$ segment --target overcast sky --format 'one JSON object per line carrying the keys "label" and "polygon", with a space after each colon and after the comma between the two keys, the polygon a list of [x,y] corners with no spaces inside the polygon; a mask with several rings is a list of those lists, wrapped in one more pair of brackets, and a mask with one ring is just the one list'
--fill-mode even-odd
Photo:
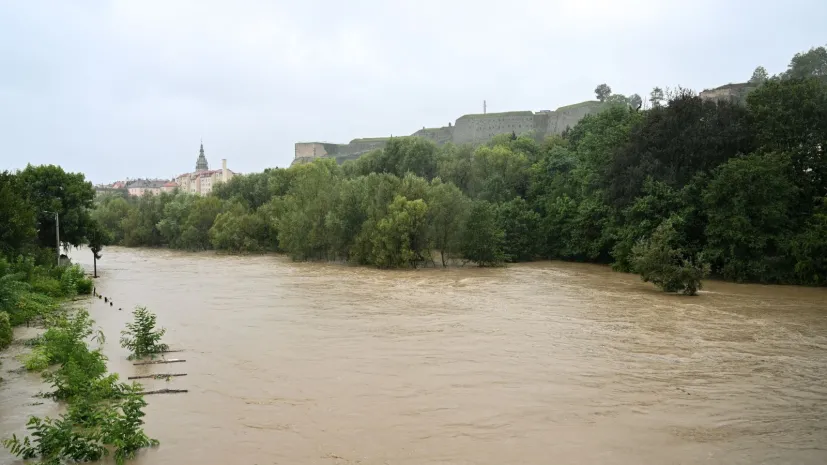
{"label": "overcast sky", "polygon": [[653,86],[683,86],[699,90],[748,79],[756,65],[764,65],[771,74],[783,71],[794,53],[827,43],[827,0],[697,0],[692,2],[665,0],[409,0],[292,1],[240,0],[0,0],[0,169],[21,169],[27,164],[56,163],[71,171],[82,171],[95,183],[140,177],[169,177],[193,170],[202,136],[210,166],[218,169],[222,157],[235,172],[250,172],[291,163],[295,141],[346,142],[354,138],[409,134],[422,127],[443,126],[465,113],[481,112],[484,98],[490,112],[551,109],[593,98],[595,85],[606,81],[616,93],[646,95]]}

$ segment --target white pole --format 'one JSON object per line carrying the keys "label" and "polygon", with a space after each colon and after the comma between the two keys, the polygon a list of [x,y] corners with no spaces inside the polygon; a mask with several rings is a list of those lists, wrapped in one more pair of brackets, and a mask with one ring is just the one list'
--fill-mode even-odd
{"label": "white pole", "polygon": [[60,250],[59,229],[59,217],[58,212],[55,212],[56,229],[57,253],[58,267],[60,264]]}

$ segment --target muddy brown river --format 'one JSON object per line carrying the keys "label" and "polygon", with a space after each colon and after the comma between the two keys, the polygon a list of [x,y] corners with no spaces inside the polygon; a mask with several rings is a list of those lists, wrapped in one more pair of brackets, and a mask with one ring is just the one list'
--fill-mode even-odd
{"label": "muddy brown river", "polygon": [[[187,394],[147,396],[147,433],[161,441],[161,447],[142,452],[134,464],[411,464],[827,464],[827,289],[711,283],[695,298],[663,294],[633,275],[614,273],[605,267],[564,263],[537,263],[494,269],[383,271],[329,264],[295,263],[278,256],[244,257],[108,248],[99,264],[98,291],[114,299],[114,308],[96,299],[86,305],[108,337],[105,347],[111,370],[125,376],[169,372],[188,373],[185,377],[144,382],[147,388],[189,389]],[[168,330],[166,340],[187,363],[133,367],[117,340],[135,305],[149,306]],[[28,414],[56,414],[55,403],[36,404],[33,394],[46,388],[37,375],[11,373],[20,345],[4,353],[0,391],[0,434],[23,433]],[[91,253],[84,249],[73,254],[76,261],[91,265]],[[15,463],[6,451],[0,451],[0,464]]]}

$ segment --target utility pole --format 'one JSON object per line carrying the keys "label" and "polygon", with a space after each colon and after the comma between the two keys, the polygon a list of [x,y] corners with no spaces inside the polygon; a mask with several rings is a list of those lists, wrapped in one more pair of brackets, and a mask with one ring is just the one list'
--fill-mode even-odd
{"label": "utility pole", "polygon": [[60,255],[59,222],[59,216],[57,211],[55,211],[56,233],[57,260],[58,266],[60,266]]}
{"label": "utility pole", "polygon": [[486,114],[487,112],[487,103],[484,99],[484,110],[483,114]]}
{"label": "utility pole", "polygon": [[47,211],[42,211],[45,213],[54,213],[55,217],[56,237],[57,264],[60,265],[60,241],[59,236],[59,215],[57,211],[53,212]]}

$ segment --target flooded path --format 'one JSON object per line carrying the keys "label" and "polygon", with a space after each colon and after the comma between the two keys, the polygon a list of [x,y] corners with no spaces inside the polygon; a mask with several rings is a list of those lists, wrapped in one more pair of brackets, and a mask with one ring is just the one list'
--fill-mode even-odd
{"label": "flooded path", "polygon": [[[190,389],[188,394],[147,396],[147,433],[161,441],[160,448],[142,453],[134,464],[363,464],[629,464],[827,464],[827,289],[709,283],[697,299],[661,293],[635,276],[614,273],[604,267],[562,263],[537,263],[492,270],[475,269],[388,271],[294,262],[281,257],[238,257],[108,248],[99,264],[98,291],[115,299],[113,308],[96,299],[89,304],[92,315],[106,334],[110,369],[125,376],[165,372],[189,373],[172,381],[146,380],[145,387]],[[147,305],[168,330],[166,340],[187,363],[134,367],[117,341],[134,305]],[[54,404],[31,406],[31,394],[45,388],[34,375],[7,373],[16,366],[6,353],[0,386],[0,435],[23,432],[27,415],[56,412]],[[90,251],[74,252],[75,261],[92,264]],[[0,449],[0,465],[15,462]]]}

